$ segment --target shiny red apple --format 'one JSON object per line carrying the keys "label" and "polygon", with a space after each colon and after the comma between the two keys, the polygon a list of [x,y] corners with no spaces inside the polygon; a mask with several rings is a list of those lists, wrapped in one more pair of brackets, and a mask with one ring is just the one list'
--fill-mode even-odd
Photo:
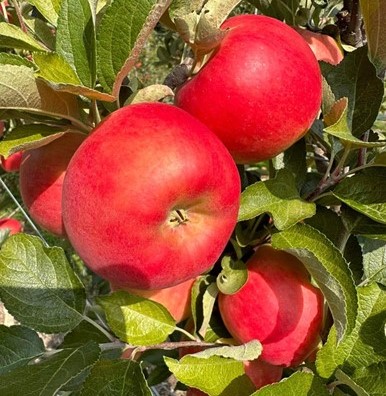
{"label": "shiny red apple", "polygon": [[0,230],[2,230],[6,229],[9,231],[9,235],[13,235],[19,233],[23,231],[23,225],[19,220],[12,218],[2,218],[4,219],[0,219]]}
{"label": "shiny red apple", "polygon": [[76,152],[69,165],[63,187],[63,218],[68,237],[78,254],[91,269],[113,284],[115,288],[156,289],[171,287],[194,277],[211,268],[221,254],[236,224],[240,193],[240,180],[236,165],[220,140],[205,126],[186,112],[176,107],[160,103],[143,103],[124,107],[113,113],[98,126]]}
{"label": "shiny red apple", "polygon": [[322,325],[323,317],[323,296],[320,290],[311,284],[309,274],[301,262],[294,256],[286,252],[274,249],[270,246],[266,245],[260,247],[247,262],[248,274],[248,279],[245,285],[236,293],[232,295],[219,294],[219,309],[226,327],[235,339],[243,343],[256,339],[262,343],[263,349],[261,358],[272,365],[297,366],[307,358],[317,346]]}
{"label": "shiny red apple", "polygon": [[238,163],[252,163],[271,158],[288,148],[307,132],[319,112],[322,92],[321,73],[317,60],[307,44],[292,28],[274,18],[258,15],[240,15],[228,19],[221,27],[228,32],[205,66],[176,92],[175,104],[187,111],[200,120],[219,136]]}
{"label": "shiny red apple", "polygon": [[12,154],[6,158],[3,156],[1,156],[1,167],[7,172],[15,172],[19,171],[22,159],[22,151],[20,151],[13,154]]}
{"label": "shiny red apple", "polygon": [[69,162],[74,153],[81,143],[85,139],[85,135],[77,133],[66,133],[65,135],[41,147],[24,152],[22,162],[20,168],[20,190],[23,201],[28,210],[29,215],[37,224],[46,230],[58,236],[65,236],[65,231],[63,227],[62,214],[62,188],[64,176]]}

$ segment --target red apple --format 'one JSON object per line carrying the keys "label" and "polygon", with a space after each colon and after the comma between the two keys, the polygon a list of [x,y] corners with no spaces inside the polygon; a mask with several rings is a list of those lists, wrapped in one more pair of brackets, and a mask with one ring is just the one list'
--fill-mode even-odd
{"label": "red apple", "polygon": [[326,62],[335,65],[339,64],[343,59],[343,53],[342,49],[338,46],[337,42],[332,37],[325,34],[318,33],[297,27],[293,28],[299,33],[308,44],[313,52],[317,60]]}
{"label": "red apple", "polygon": [[19,233],[23,231],[23,226],[21,222],[19,220],[11,218],[3,218],[5,219],[0,219],[0,230],[7,229],[9,230],[9,235],[13,235]]}
{"label": "red apple", "polygon": [[[191,288],[196,278],[193,278],[174,286],[167,288],[156,290],[125,289],[127,292],[141,296],[159,303],[166,307],[176,321],[178,323],[188,318],[191,313],[191,308],[190,304],[191,300]],[[117,289],[111,284],[112,291]]]}
{"label": "red apple", "polygon": [[24,152],[21,166],[20,167],[20,190],[23,201],[32,219],[43,228],[52,233],[58,236],[65,236],[62,219],[62,188],[64,176],[69,162],[74,153],[84,139],[84,135],[77,133],[66,133],[66,134],[48,144],[35,149]]}
{"label": "red apple", "polygon": [[310,283],[310,276],[301,262],[295,257],[287,252],[276,250],[269,246],[261,246],[247,263],[248,273],[248,279],[245,285],[236,293],[232,295],[219,294],[219,309],[226,327],[235,339],[243,343],[256,339],[262,343],[263,347],[261,358],[269,364],[287,366],[297,366],[315,349],[319,341],[319,334],[321,330],[323,317],[323,296],[320,290]]}
{"label": "red apple", "polygon": [[235,163],[222,143],[210,130],[186,112],[173,106],[160,103],[143,103],[124,107],[113,113],[98,126],[71,159],[63,185],[63,218],[68,237],[79,255],[90,268],[118,288],[151,289],[160,289],[173,286],[192,278],[211,268],[221,254],[236,224],[240,193],[240,180]]}
{"label": "red apple", "polygon": [[20,151],[13,154],[12,154],[6,158],[3,156],[1,156],[1,167],[7,172],[15,172],[19,171],[22,159],[22,151]]}
{"label": "red apple", "polygon": [[186,396],[207,396],[207,394],[197,389],[193,388],[189,388],[186,393]]}
{"label": "red apple", "polygon": [[221,27],[229,30],[220,45],[203,68],[176,92],[176,105],[187,111],[200,120],[219,136],[238,163],[252,163],[271,158],[288,148],[306,133],[319,112],[322,92],[321,73],[316,59],[306,42],[290,27],[276,19],[259,15],[240,15],[228,19]]}

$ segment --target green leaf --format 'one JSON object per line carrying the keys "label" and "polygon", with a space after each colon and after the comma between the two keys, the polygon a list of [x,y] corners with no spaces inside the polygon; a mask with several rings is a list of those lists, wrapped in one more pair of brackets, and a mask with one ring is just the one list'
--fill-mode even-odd
{"label": "green leaf", "polygon": [[29,51],[46,51],[47,49],[40,43],[31,37],[20,28],[18,26],[4,22],[0,22],[0,47],[6,48],[26,50]]}
{"label": "green leaf", "polygon": [[15,54],[12,54],[4,52],[0,52],[0,64],[4,65],[9,64],[7,65],[26,66],[35,69],[36,67],[33,63],[28,60],[27,59]]}
{"label": "green leaf", "polygon": [[118,97],[119,92],[122,82],[134,65],[140,53],[146,42],[147,38],[152,31],[161,16],[170,4],[170,0],[116,0],[108,6],[99,23],[97,34],[97,67],[98,79],[106,92]]}
{"label": "green leaf", "polygon": [[73,378],[94,364],[98,360],[100,352],[98,345],[93,342],[90,342],[76,349],[68,349],[55,353],[52,357],[37,364],[22,367],[0,376],[0,394],[10,396],[33,396],[37,395],[42,396],[49,396],[56,395],[59,390]]}
{"label": "green leaf", "polygon": [[224,21],[235,7],[242,1],[240,0],[208,0],[205,4],[203,8],[202,12],[208,20],[212,22],[214,26],[219,27]]}
{"label": "green leaf", "polygon": [[230,358],[234,359],[238,361],[248,361],[257,359],[261,354],[262,350],[262,346],[260,342],[256,340],[253,340],[245,344],[237,346],[224,346],[218,347],[208,348],[200,352],[195,353],[194,357],[207,359],[213,356],[220,356],[226,358]]}
{"label": "green leaf", "polygon": [[17,126],[0,141],[0,154],[6,157],[18,151],[32,149],[36,148],[49,143],[54,140],[60,137],[65,133],[72,130],[41,124],[26,124]]}
{"label": "green leaf", "polygon": [[58,17],[58,12],[59,14],[61,0],[29,0],[28,2],[36,7],[41,14],[53,25],[56,26]]}
{"label": "green leaf", "polygon": [[352,374],[353,370],[357,368],[366,367],[372,364],[386,360],[386,340],[384,327],[386,319],[386,292],[379,284],[373,283],[370,285],[358,288],[358,315],[355,326],[352,332],[338,346],[335,326],[331,330],[327,342],[318,353],[316,363],[317,370],[320,376],[324,378],[329,378],[339,366],[348,374]]}
{"label": "green leaf", "polygon": [[0,65],[0,118],[6,118],[7,113],[16,111],[22,113],[24,119],[24,113],[29,112],[35,114],[67,119],[75,123],[79,117],[79,109],[77,99],[73,96],[66,93],[62,93],[56,92],[42,81],[35,79],[34,72],[32,68],[24,66],[8,65]]}
{"label": "green leaf", "polygon": [[328,134],[337,137],[343,145],[349,145],[354,148],[367,147],[381,147],[386,145],[386,141],[378,142],[366,142],[359,139],[352,135],[350,128],[348,124],[348,102],[347,98],[343,98],[337,101],[330,111],[325,117],[325,123],[327,120],[329,125],[323,130]]}
{"label": "green leaf", "polygon": [[162,342],[175,330],[176,323],[168,311],[160,304],[142,297],[129,294],[123,291],[118,291],[107,296],[99,297],[98,302],[104,309],[108,323],[114,333],[123,341],[133,345],[150,345]]}
{"label": "green leaf", "polygon": [[384,396],[386,387],[386,361],[375,364],[365,367],[359,368],[354,371],[352,378],[358,385],[372,396]]}
{"label": "green leaf", "polygon": [[379,76],[386,70],[386,5],[384,1],[380,0],[360,0],[360,5],[365,27],[370,58],[377,69]]}
{"label": "green leaf", "polygon": [[16,234],[7,239],[0,251],[0,297],[9,312],[21,323],[38,331],[49,333],[53,333],[69,331],[80,323],[86,300],[84,287],[71,268],[62,249],[57,247],[50,248],[44,247],[42,241],[34,236],[23,234]]}
{"label": "green leaf", "polygon": [[0,375],[4,374],[8,371],[12,370],[18,367],[26,365],[28,362],[44,353],[45,349],[43,342],[36,332],[28,328],[21,326],[15,326],[7,327],[0,324]]}
{"label": "green leaf", "polygon": [[154,84],[139,90],[132,95],[129,99],[130,104],[146,102],[154,102],[158,101],[167,97],[173,97],[174,93],[171,88],[165,85],[159,84]]}
{"label": "green leaf", "polygon": [[318,378],[311,373],[297,371],[289,377],[279,382],[263,388],[252,394],[251,396],[281,396],[285,395],[292,396],[328,396],[329,394],[326,388]]}
{"label": "green leaf", "polygon": [[232,260],[230,256],[224,256],[221,262],[222,270],[218,276],[216,281],[218,289],[225,294],[235,294],[243,287],[246,282],[248,278],[248,272],[245,263],[240,260]]}
{"label": "green leaf", "polygon": [[211,396],[245,396],[249,395],[253,389],[252,385],[244,373],[244,367],[242,362],[218,356],[212,356],[206,359],[202,358],[198,358],[191,355],[187,355],[178,361],[165,356],[165,361],[169,369],[179,381],[191,387],[199,389]]}
{"label": "green leaf", "polygon": [[269,16],[274,17],[281,20],[286,20],[287,23],[292,24],[295,22],[295,17],[300,1],[301,0],[247,0],[252,4],[259,9],[259,11],[265,15]]}
{"label": "green leaf", "polygon": [[341,370],[337,370],[336,375],[336,377],[339,382],[348,386],[353,390],[354,390],[356,395],[359,396],[370,396],[370,394],[368,393],[360,386],[349,376],[346,374]]}
{"label": "green leaf", "polygon": [[136,361],[118,359],[120,360],[104,360],[97,362],[91,370],[90,374],[86,380],[81,393],[81,396],[121,396],[125,395],[146,396],[152,396],[151,391],[147,384],[140,366]]}
{"label": "green leaf", "polygon": [[313,216],[317,208],[314,203],[307,202],[301,199],[292,173],[283,169],[279,171],[275,179],[262,182],[258,182],[246,188],[242,194],[238,220],[241,221],[251,219],[263,213],[267,212],[271,214],[273,218],[275,226],[280,230],[288,228],[300,221]]}
{"label": "green leaf", "polygon": [[52,27],[52,25],[39,18],[34,17],[29,15],[23,15],[25,24],[29,29],[31,31],[34,33],[34,37],[47,47],[47,49],[53,51],[55,47],[55,35],[56,31]]}
{"label": "green leaf", "polygon": [[212,316],[213,310],[217,296],[219,291],[217,287],[216,283],[210,283],[205,290],[202,297],[202,303],[203,319],[200,327],[198,332],[204,339],[206,334],[206,333],[209,326],[210,320]]}
{"label": "green leaf", "polygon": [[322,62],[321,66],[323,74],[337,100],[347,96],[348,100],[348,107],[347,120],[349,128],[355,136],[360,136],[366,131],[371,128],[378,115],[379,109],[382,101],[384,90],[382,81],[377,77],[375,67],[369,60],[367,56],[367,47],[364,46],[346,55],[342,62],[335,66]]}
{"label": "green leaf", "polygon": [[56,53],[52,53],[46,54],[38,53],[34,55],[34,60],[39,69],[37,76],[45,80],[47,84],[57,91],[67,92],[76,95],[81,95],[93,99],[104,101],[113,101],[116,99],[112,96],[84,86],[70,64],[62,57]]}
{"label": "green leaf", "polygon": [[56,52],[65,59],[75,72],[84,86],[93,88],[95,82],[96,72],[95,36],[94,23],[91,8],[88,0],[62,0],[59,15],[56,37]]}
{"label": "green leaf", "polygon": [[382,167],[373,167],[359,172],[352,177],[345,178],[341,183],[337,185],[333,191],[334,195],[347,205],[359,212],[382,224],[386,224],[386,173]]}
{"label": "green leaf", "polygon": [[79,325],[74,328],[70,333],[66,334],[62,343],[60,346],[62,348],[71,348],[80,346],[85,344],[89,341],[93,341],[99,344],[107,343],[110,342],[106,335],[102,333],[94,326],[90,323],[86,321],[82,321]]}
{"label": "green leaf", "polygon": [[338,333],[338,338],[340,342],[351,332],[354,327],[357,314],[357,299],[356,292],[351,273],[346,262],[341,253],[332,243],[328,238],[310,226],[298,224],[289,229],[272,235],[272,246],[278,249],[285,250],[299,258],[307,268],[322,291],[326,299],[332,314]]}
{"label": "green leaf", "polygon": [[362,250],[363,256],[363,264],[365,279],[375,281],[382,284],[386,287],[386,241],[382,240],[378,240],[370,239],[363,237],[357,237]]}

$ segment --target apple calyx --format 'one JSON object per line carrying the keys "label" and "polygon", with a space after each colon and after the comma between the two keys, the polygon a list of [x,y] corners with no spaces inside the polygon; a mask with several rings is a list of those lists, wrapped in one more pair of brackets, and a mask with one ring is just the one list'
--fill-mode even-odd
{"label": "apple calyx", "polygon": [[183,209],[173,209],[170,213],[168,218],[168,222],[171,226],[176,227],[187,223],[189,220],[187,213],[187,211]]}

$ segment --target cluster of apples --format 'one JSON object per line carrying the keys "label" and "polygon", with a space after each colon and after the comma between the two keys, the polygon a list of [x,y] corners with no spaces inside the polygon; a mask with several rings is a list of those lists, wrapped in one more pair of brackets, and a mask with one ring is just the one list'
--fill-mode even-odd
{"label": "cluster of apples", "polygon": [[[123,289],[155,299],[168,307],[178,322],[189,315],[190,288],[196,277],[212,268],[223,252],[236,225],[240,195],[240,179],[236,164],[253,163],[274,157],[289,147],[305,134],[318,114],[321,102],[321,75],[317,59],[307,43],[294,29],[275,19],[254,15],[241,15],[227,20],[222,26],[227,34],[202,69],[176,91],[175,106],[159,103],[145,103],[126,106],[110,114],[87,136],[80,133],[69,133],[39,148],[24,152],[20,170],[20,189],[23,200],[32,218],[42,227],[58,236],[67,237],[78,254],[91,269],[110,282],[112,290]],[[257,387],[280,380],[284,368],[302,363],[318,344],[323,315],[323,297],[318,288],[312,286],[309,275],[301,262],[291,255],[262,245],[248,261],[248,281],[238,293],[231,295],[220,294],[218,304],[224,323],[235,340],[241,343],[256,339],[261,340],[264,350],[258,361],[246,366],[246,371]]]}

